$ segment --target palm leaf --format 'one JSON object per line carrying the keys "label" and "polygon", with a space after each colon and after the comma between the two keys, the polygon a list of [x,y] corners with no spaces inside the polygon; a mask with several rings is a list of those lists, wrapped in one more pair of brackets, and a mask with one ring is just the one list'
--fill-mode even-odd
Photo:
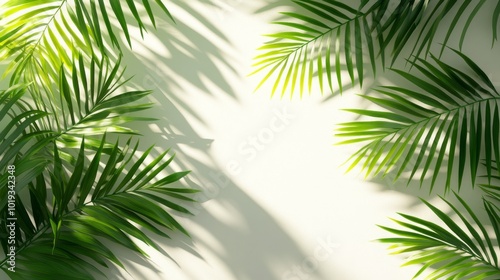
{"label": "palm leaf", "polygon": [[[167,232],[176,230],[188,234],[184,228],[169,212],[168,208],[184,214],[191,214],[189,210],[180,204],[179,198],[190,201],[189,195],[198,192],[194,189],[169,187],[169,184],[177,182],[189,172],[174,173],[166,176],[160,174],[172,163],[173,157],[163,160],[168,153],[163,153],[151,163],[145,165],[145,159],[150,155],[151,147],[140,158],[136,158],[138,144],[130,148],[130,139],[122,150],[116,143],[108,157],[104,155],[104,144],[107,140],[101,139],[102,145],[98,148],[89,163],[86,159],[85,139],[78,152],[76,165],[65,166],[64,162],[58,157],[58,147],[54,146],[55,159],[48,173],[41,175],[31,183],[30,190],[31,203],[36,206],[26,210],[23,195],[18,195],[16,212],[20,231],[16,236],[16,273],[8,271],[7,257],[1,263],[2,269],[14,279],[69,279],[71,275],[78,275],[79,279],[101,279],[104,275],[102,269],[112,264],[124,267],[118,257],[105,246],[106,242],[117,243],[147,258],[147,255],[131,237],[157,249],[159,245],[144,233],[143,228],[167,238]],[[2,229],[6,226],[7,207],[1,210],[2,218]],[[52,196],[47,198],[46,180],[50,181]],[[1,237],[2,244],[7,244],[6,236]],[[29,219],[30,213],[34,215],[34,219]],[[100,164],[104,164],[104,169],[100,169]],[[168,199],[169,195],[178,199]]]}
{"label": "palm leaf", "polygon": [[[456,195],[460,206],[465,208],[465,212],[469,217],[465,216],[457,207],[448,201],[443,199],[447,203],[462,222],[463,226],[459,225],[445,213],[426,201],[422,200],[446,226],[439,225],[420,218],[404,214],[400,214],[403,220],[393,220],[404,229],[399,229],[381,226],[385,230],[397,236],[378,240],[381,242],[391,244],[391,251],[395,254],[411,254],[410,258],[402,265],[410,265],[421,264],[422,268],[416,273],[415,278],[424,273],[427,269],[433,267],[435,271],[427,275],[425,279],[497,279],[500,275],[500,269],[498,261],[500,232],[496,231],[496,240],[491,238],[485,226],[478,220],[477,215],[466,203],[463,199]],[[498,207],[494,208],[484,205],[493,226],[498,229],[500,223]]]}
{"label": "palm leaf", "polygon": [[[89,136],[86,142],[86,148],[96,150],[100,144],[99,137],[105,133],[138,134],[138,132],[127,127],[126,124],[135,121],[150,121],[154,119],[131,115],[131,113],[142,111],[151,107],[153,103],[136,103],[149,95],[150,91],[123,91],[121,87],[126,82],[120,82],[124,73],[120,69],[120,59],[112,66],[106,59],[99,60],[94,56],[87,65],[82,55],[73,64],[71,73],[65,73],[64,68],[60,69],[57,83],[51,87],[29,87],[28,90],[31,94],[35,109],[48,112],[51,114],[37,122],[38,129],[52,131],[57,137],[57,142],[60,148],[78,148],[82,142],[83,135]],[[74,164],[74,158],[64,150],[60,150],[62,158]],[[106,142],[105,151],[109,152],[113,145]]]}
{"label": "palm leaf", "polygon": [[[184,171],[163,176],[173,159],[165,153],[146,165],[146,158],[150,156],[151,147],[137,159],[138,143],[131,149],[129,140],[124,147],[106,142],[105,133],[138,134],[124,125],[131,121],[152,119],[128,115],[149,108],[152,104],[134,103],[148,95],[149,91],[122,91],[123,83],[119,57],[116,64],[109,63],[114,47],[120,51],[120,44],[110,17],[115,17],[129,45],[131,41],[128,29],[132,20],[143,33],[147,26],[140,14],[144,10],[155,27],[155,18],[149,1],[86,1],[81,0],[23,1],[10,0],[0,3],[0,60],[10,60],[11,85],[26,84],[0,92],[0,119],[6,127],[0,134],[0,168],[10,171],[1,176],[0,226],[3,230],[0,239],[5,257],[0,264],[1,268],[14,279],[103,279],[103,269],[111,265],[123,266],[114,253],[105,246],[111,242],[119,244],[143,256],[148,257],[134,239],[158,249],[159,245],[144,233],[144,229],[167,238],[169,230],[187,232],[170,211],[191,215],[188,209],[181,205],[182,201],[195,201],[189,196],[197,191],[193,189],[168,187],[188,174]],[[14,245],[8,240],[8,226],[14,213],[8,208],[15,199],[16,232]],[[10,273],[7,254],[11,251],[11,246],[15,246],[16,258],[16,273]],[[161,1],[154,1],[170,18],[170,13]],[[8,187],[14,177],[16,182],[15,191]],[[93,159],[88,163],[89,151],[93,151]]]}
{"label": "palm leaf", "polygon": [[[386,51],[390,46],[392,50],[389,61],[392,65],[405,51],[411,38],[417,38],[412,48],[407,50],[414,58],[426,57],[435,40],[435,35],[443,20],[451,16],[449,12],[458,7],[459,12],[454,16],[442,43],[444,47],[456,29],[458,21],[466,11],[470,12],[461,34],[460,49],[470,24],[486,1],[482,0],[475,4],[471,0],[463,2],[452,0],[427,1],[423,0],[411,1],[399,1],[398,5],[388,0],[362,1],[358,8],[333,0],[294,0],[293,2],[305,10],[298,12],[283,12],[287,19],[272,23],[288,29],[267,35],[271,40],[258,49],[260,53],[255,57],[254,70],[251,75],[264,71],[263,77],[256,90],[269,81],[272,85],[271,96],[280,91],[281,97],[286,93],[294,94],[297,90],[301,95],[307,90],[311,92],[314,74],[318,77],[319,91],[323,93],[327,88],[333,92],[336,80],[341,93],[344,82],[343,72],[347,73],[352,84],[358,81],[362,88],[366,70],[364,66],[369,60],[374,75],[377,71],[377,61],[382,62],[382,69],[386,64]],[[500,10],[500,4],[493,14],[493,32],[495,40]],[[296,85],[300,82],[300,87]]]}
{"label": "palm leaf", "polygon": [[[351,157],[349,170],[361,162],[367,176],[381,173],[385,176],[393,171],[395,181],[406,171],[411,171],[408,182],[415,176],[420,176],[421,185],[428,173],[432,180],[430,187],[431,192],[440,173],[444,172],[446,176],[445,191],[449,190],[453,176],[458,179],[459,189],[465,173],[467,162],[470,166],[471,180],[474,185],[476,179],[480,156],[484,152],[499,164],[500,152],[499,108],[500,96],[485,73],[467,57],[460,52],[455,51],[462,60],[469,68],[467,72],[462,72],[431,55],[434,64],[419,58],[412,66],[421,72],[424,78],[399,70],[394,70],[398,75],[412,83],[414,88],[391,86],[384,86],[375,90],[381,97],[365,95],[364,98],[387,110],[347,110],[368,119],[340,124],[337,135],[348,139],[338,144],[345,144],[367,142],[358,152]],[[491,161],[487,161],[488,170],[491,170]],[[487,178],[493,176],[490,171]]]}
{"label": "palm leaf", "polygon": [[[290,28],[290,30],[266,35],[274,39],[258,49],[263,53],[256,56],[254,65],[256,69],[252,74],[264,71],[268,71],[256,89],[257,90],[274,75],[277,75],[271,94],[274,95],[276,91],[280,91],[282,96],[289,90],[292,94],[298,88],[301,95],[304,93],[307,80],[307,87],[310,91],[312,87],[312,78],[315,73],[319,77],[320,91],[324,91],[324,84],[333,91],[333,81],[338,80],[339,85],[343,85],[341,70],[347,70],[353,83],[354,81],[354,65],[357,65],[357,73],[361,83],[363,75],[363,38],[370,43],[370,59],[375,60],[375,55],[371,38],[371,27],[368,23],[369,14],[381,10],[385,1],[380,1],[367,11],[359,11],[336,1],[292,1],[314,14],[311,16],[297,13],[287,12],[281,13],[293,20],[290,21],[278,21],[273,23]],[[340,49],[345,50],[344,61],[340,60]],[[330,60],[331,54],[336,54],[334,65]],[[299,77],[301,86],[297,88],[295,81]],[[337,75],[335,79],[331,76],[335,71]]]}
{"label": "palm leaf", "polygon": [[[30,182],[42,172],[49,161],[48,157],[40,152],[51,141],[55,138],[52,131],[32,129],[36,122],[47,116],[49,113],[38,110],[31,110],[21,111],[17,108],[20,104],[23,97],[26,93],[26,87],[20,86],[14,86],[4,91],[0,91],[0,119],[3,123],[3,128],[0,134],[0,170],[8,171],[10,166],[16,166],[15,174],[16,172],[15,186],[16,190],[21,190],[30,184]],[[3,171],[0,180],[1,187],[0,190],[0,208],[4,208],[7,205],[9,189],[8,187],[9,177],[13,175]]]}
{"label": "palm leaf", "polygon": [[[82,52],[88,58],[97,53],[111,57],[113,48],[120,50],[119,37],[116,30],[121,29],[129,45],[131,46],[131,36],[128,28],[133,24],[138,26],[142,32],[146,30],[145,18],[149,18],[152,25],[156,26],[155,17],[149,0],[139,2],[132,0],[122,1],[114,0],[107,2],[100,0],[52,0],[46,1],[32,0],[28,1],[6,0],[0,6],[0,60],[11,60],[8,72],[12,72],[11,84],[37,81],[47,86],[59,76],[59,69],[61,65],[72,66],[71,61],[77,58]],[[168,17],[173,18],[161,0],[154,1]],[[140,15],[138,10],[143,9],[148,13],[146,17]],[[113,26],[112,17],[116,18],[120,27]],[[133,20],[127,15],[132,14]]]}

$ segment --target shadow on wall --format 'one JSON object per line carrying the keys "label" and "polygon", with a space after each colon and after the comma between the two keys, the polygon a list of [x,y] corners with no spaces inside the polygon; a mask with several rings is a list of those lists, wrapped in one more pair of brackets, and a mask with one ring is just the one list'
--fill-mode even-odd
{"label": "shadow on wall", "polygon": [[[177,153],[176,162],[180,169],[193,171],[187,178],[189,187],[199,187],[202,191],[198,198],[202,205],[192,211],[196,215],[185,222],[187,230],[191,228],[189,224],[195,224],[211,236],[206,239],[197,232],[192,230],[193,241],[176,233],[171,241],[163,243],[165,248],[172,247],[180,247],[203,259],[205,258],[196,251],[198,246],[209,248],[235,279],[282,279],[282,272],[276,272],[274,266],[276,260],[294,262],[297,256],[304,255],[289,235],[267,212],[233,182],[226,173],[226,169],[217,164],[211,150],[211,143],[218,140],[204,138],[201,134],[199,128],[210,129],[201,116],[190,104],[190,98],[198,98],[190,90],[206,93],[202,98],[215,98],[211,92],[215,89],[226,94],[234,102],[238,102],[233,83],[247,74],[238,72],[236,60],[231,57],[232,48],[230,41],[206,14],[210,14],[210,9],[218,9],[214,2],[204,1],[204,4],[181,1],[171,1],[170,6],[177,23],[157,21],[158,30],[148,35],[144,41],[140,40],[133,42],[132,50],[124,48],[124,65],[128,66],[127,75],[135,75],[136,87],[154,90],[152,101],[158,104],[147,113],[160,120],[149,126],[152,130],[145,129],[145,123],[132,124],[133,128],[146,135],[140,140],[143,147],[156,144],[159,152],[168,147]],[[226,222],[213,212],[214,205],[218,205],[234,219],[238,222],[237,226]],[[195,277],[186,264],[178,263],[184,274]],[[133,257],[130,262],[138,262]],[[193,127],[195,122],[198,128]]]}

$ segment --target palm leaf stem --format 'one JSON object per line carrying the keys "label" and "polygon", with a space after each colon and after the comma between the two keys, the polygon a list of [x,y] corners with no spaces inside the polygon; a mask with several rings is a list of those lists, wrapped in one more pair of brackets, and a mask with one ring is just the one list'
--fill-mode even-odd
{"label": "palm leaf stem", "polygon": [[[29,51],[23,59],[25,61],[33,57],[33,55],[36,49],[37,49],[45,35],[50,25],[61,10],[64,5],[67,4],[67,0],[62,0],[61,4],[59,6],[52,15],[48,16],[50,17],[48,21],[45,25],[43,29],[39,34],[38,38]],[[13,84],[13,81],[11,81],[11,84]]]}
{"label": "palm leaf stem", "polygon": [[40,35],[36,42],[33,46],[30,51],[26,56],[27,58],[32,57],[33,54],[35,49],[39,46],[41,41],[44,36],[46,31],[48,30],[49,26],[57,15],[61,10],[64,4],[65,5],[67,2],[67,0],[62,0],[61,4],[60,5],[50,17],[49,21],[46,23],[44,28],[40,33]]}

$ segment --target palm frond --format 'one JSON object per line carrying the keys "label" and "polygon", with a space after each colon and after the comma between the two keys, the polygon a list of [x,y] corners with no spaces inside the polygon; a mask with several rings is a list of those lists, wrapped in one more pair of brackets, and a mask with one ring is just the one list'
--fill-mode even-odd
{"label": "palm frond", "polygon": [[410,258],[402,265],[422,265],[421,269],[416,273],[415,278],[421,275],[429,268],[436,269],[424,279],[497,279],[500,275],[500,269],[498,261],[500,232],[498,230],[500,223],[498,207],[485,207],[492,225],[496,230],[496,239],[490,237],[487,229],[478,218],[478,214],[473,212],[463,199],[456,195],[461,207],[465,208],[465,212],[469,217],[465,216],[458,208],[448,201],[443,199],[451,208],[463,224],[462,226],[451,219],[448,214],[440,210],[426,201],[422,200],[446,226],[439,225],[420,218],[404,214],[400,214],[403,220],[393,220],[404,229],[399,229],[381,226],[385,230],[397,236],[378,240],[381,242],[391,244],[390,250],[395,254],[411,254]]}
{"label": "palm frond", "polygon": [[[470,69],[464,73],[431,55],[434,64],[419,58],[412,66],[420,71],[425,78],[400,70],[392,70],[413,84],[416,89],[394,86],[383,86],[375,90],[381,97],[365,95],[365,99],[387,110],[361,110],[357,109],[347,110],[369,119],[340,124],[337,136],[348,138],[338,144],[348,144],[362,142],[369,142],[350,158],[351,163],[349,170],[362,162],[362,168],[366,171],[366,175],[378,175],[381,171],[384,176],[393,170],[395,181],[406,171],[411,171],[408,182],[419,173],[421,185],[429,172],[432,176],[431,191],[444,165],[446,177],[445,191],[450,190],[453,174],[457,173],[459,189],[465,173],[466,164],[470,165],[471,180],[474,185],[482,152],[487,156],[488,178],[493,176],[491,166],[494,158],[500,164],[500,119],[499,110],[500,96],[487,76],[474,62],[460,52],[454,51]],[[458,172],[453,171],[457,164],[455,158],[458,154]]]}
{"label": "palm frond", "polygon": [[[318,76],[320,91],[324,93],[324,88],[328,87],[333,91],[334,80],[336,80],[339,86],[343,85],[341,70],[347,70],[353,83],[355,78],[354,67],[356,65],[358,77],[362,84],[363,72],[363,39],[368,43],[370,59],[374,62],[375,54],[371,31],[373,26],[369,22],[369,16],[379,11],[384,15],[388,1],[379,1],[366,11],[358,10],[337,1],[293,1],[313,14],[312,16],[291,12],[282,13],[292,20],[288,21],[278,21],[273,23],[290,28],[289,30],[266,35],[274,39],[258,49],[262,53],[255,57],[255,65],[256,69],[252,74],[266,70],[266,74],[256,89],[257,90],[274,75],[277,75],[271,94],[272,95],[281,90],[281,97],[289,90],[292,95],[297,88],[302,96],[306,87],[311,92],[314,74]],[[336,77],[333,77],[332,73],[336,73]],[[340,57],[343,51],[344,56]],[[375,67],[376,63],[371,63]]]}
{"label": "palm frond", "polygon": [[[125,125],[134,121],[151,121],[155,119],[130,115],[133,113],[142,111],[151,107],[153,103],[137,103],[136,101],[143,99],[152,92],[139,90],[123,92],[122,85],[129,80],[121,81],[124,73],[120,69],[120,59],[113,65],[105,59],[98,60],[95,56],[87,64],[81,55],[73,64],[71,73],[66,73],[62,66],[59,72],[57,83],[50,87],[44,87],[34,86],[28,87],[33,105],[25,105],[51,114],[37,122],[38,129],[52,131],[57,137],[57,142],[60,148],[78,148],[82,142],[83,135],[89,136],[86,142],[87,148],[96,150],[100,144],[99,137],[106,133],[139,134]],[[74,162],[74,158],[64,150],[60,150],[61,154],[66,161]],[[109,151],[113,145],[107,143],[104,150]]]}
{"label": "palm frond", "polygon": [[[427,56],[431,47],[435,42],[436,32],[444,19],[450,16],[450,12],[458,7],[458,12],[453,18],[443,42],[443,49],[456,28],[458,22],[466,11],[470,12],[461,33],[460,48],[471,23],[486,0],[477,1],[474,5],[473,1],[460,2],[453,0],[427,1],[423,0],[411,1],[401,1],[397,4],[389,0],[362,1],[358,8],[333,0],[320,1],[314,0],[293,0],[306,11],[281,13],[288,18],[272,24],[283,26],[288,29],[267,35],[273,39],[259,48],[260,54],[255,57],[254,70],[251,75],[261,72],[266,72],[255,90],[257,90],[273,77],[271,96],[280,91],[282,96],[288,92],[293,95],[296,90],[301,94],[312,91],[313,77],[317,75],[319,90],[323,93],[327,87],[332,93],[335,83],[342,90],[345,78],[343,72],[347,73],[352,84],[358,81],[362,88],[365,72],[365,65],[369,61],[374,75],[377,71],[377,61],[381,62],[383,69],[386,64],[386,50],[392,46],[389,61],[392,65],[407,48],[410,38],[418,38],[408,52],[414,57]],[[493,32],[495,41],[500,11],[500,4],[493,14]]]}
{"label": "palm frond", "polygon": [[[3,125],[0,134],[0,170],[7,171],[9,166],[17,166],[15,185],[17,190],[21,190],[30,184],[29,183],[41,173],[49,162],[49,158],[39,152],[51,141],[55,138],[52,131],[32,129],[36,122],[47,116],[49,113],[39,110],[28,110],[20,112],[15,108],[20,105],[21,99],[26,93],[26,86],[14,86],[4,91],[0,91],[0,121]],[[7,172],[3,172],[0,176],[0,183],[2,187],[0,189],[0,208],[7,206],[9,187],[8,189],[9,176],[12,176]]]}
{"label": "palm frond", "polygon": [[[188,172],[173,173],[165,176],[162,173],[173,160],[173,156],[165,160],[168,151],[162,154],[150,163],[145,164],[146,159],[150,154],[152,147],[136,158],[138,143],[131,148],[130,139],[122,150],[118,144],[114,145],[110,154],[105,156],[103,151],[106,140],[102,138],[101,145],[88,163],[84,141],[79,150],[75,165],[66,166],[59,156],[58,148],[54,145],[54,161],[48,172],[40,175],[30,185],[29,191],[32,210],[23,206],[28,204],[21,192],[17,197],[16,217],[19,231],[16,235],[16,273],[11,273],[8,269],[8,257],[1,262],[2,269],[14,279],[68,279],[68,275],[78,275],[79,279],[101,279],[104,275],[102,269],[112,264],[124,267],[118,257],[105,246],[103,242],[117,243],[147,258],[147,255],[132,238],[136,239],[155,248],[160,248],[142,229],[146,229],[161,236],[168,238],[168,231],[180,231],[188,235],[183,226],[170,214],[170,210],[185,214],[191,214],[189,210],[181,205],[181,201],[194,202],[190,195],[198,191],[193,189],[168,186],[184,177]],[[2,229],[6,229],[7,208],[3,207],[1,212],[2,216]],[[1,236],[1,244],[7,244],[7,236]],[[47,196],[49,184],[53,196]],[[105,168],[99,168],[102,163]],[[4,247],[4,254],[8,253]]]}
{"label": "palm frond", "polygon": [[[115,0],[108,1],[98,0],[54,0],[44,1],[32,0],[28,1],[6,0],[0,6],[0,60],[12,60],[8,72],[12,72],[11,84],[39,81],[47,85],[46,81],[57,80],[60,65],[72,66],[71,61],[83,53],[88,57],[100,53],[106,56],[110,56],[113,47],[119,50],[121,46],[117,29],[121,29],[129,45],[131,46],[129,27],[136,24],[142,32],[146,30],[146,24],[144,18],[149,18],[152,25],[156,26],[155,17],[149,0],[138,2],[134,0],[121,1]],[[153,1],[161,8],[168,17],[173,18],[161,0]],[[114,27],[113,17],[119,22],[119,27]],[[139,10],[147,12],[147,16],[141,16]],[[132,20],[128,14],[133,15]]]}

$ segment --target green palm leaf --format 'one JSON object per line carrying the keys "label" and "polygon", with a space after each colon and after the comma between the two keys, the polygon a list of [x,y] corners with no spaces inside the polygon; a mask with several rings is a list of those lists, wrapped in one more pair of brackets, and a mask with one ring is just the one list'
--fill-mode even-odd
{"label": "green palm leaf", "polygon": [[[399,70],[392,70],[413,84],[414,88],[408,88],[393,86],[384,86],[376,89],[379,97],[367,95],[363,97],[378,106],[387,110],[347,110],[368,119],[341,124],[336,136],[348,138],[338,144],[369,142],[351,157],[349,170],[361,162],[367,176],[381,173],[385,176],[393,170],[395,181],[406,171],[411,171],[408,182],[415,176],[420,176],[421,185],[428,173],[432,179],[431,191],[443,167],[446,179],[446,192],[451,186],[453,174],[457,173],[459,189],[465,173],[466,164],[469,163],[472,183],[475,183],[481,154],[485,153],[489,159],[495,159],[498,167],[500,160],[499,126],[500,120],[499,110],[500,96],[485,73],[467,57],[460,52],[455,51],[462,60],[469,68],[467,72],[462,72],[431,55],[434,64],[419,58],[412,66],[421,72],[424,78]],[[487,160],[488,178],[492,176],[492,160]],[[454,172],[457,165],[458,172]]]}
{"label": "green palm leaf", "polygon": [[411,256],[403,265],[412,265],[421,264],[422,268],[416,273],[415,278],[421,275],[430,267],[436,270],[427,275],[425,279],[496,279],[500,276],[500,269],[498,261],[500,232],[498,230],[500,223],[498,207],[490,207],[485,203],[485,209],[495,230],[497,240],[490,238],[488,231],[478,218],[476,213],[457,195],[461,207],[465,208],[465,212],[469,217],[465,216],[457,207],[448,201],[443,199],[451,208],[463,224],[462,226],[452,220],[448,214],[440,210],[426,201],[422,200],[441,220],[446,226],[439,225],[420,218],[404,214],[400,214],[403,220],[393,220],[404,229],[399,229],[382,226],[380,227],[398,237],[394,237],[379,239],[380,242],[391,244],[390,250],[395,254],[411,254]]}
{"label": "green palm leaf", "polygon": [[[149,18],[152,25],[156,25],[154,14],[149,0],[139,2],[132,0],[123,1],[113,0],[109,1],[97,0],[51,0],[47,1],[31,0],[27,1],[7,0],[0,4],[0,60],[12,60],[8,72],[13,72],[11,84],[30,82],[36,81],[47,86],[59,76],[59,69],[61,65],[72,66],[71,61],[83,53],[89,58],[94,54],[100,53],[106,56],[111,56],[113,47],[120,49],[119,37],[115,30],[121,29],[129,45],[131,45],[130,33],[128,27],[134,24],[140,28],[141,32],[145,31],[147,25],[143,18]],[[161,0],[154,1],[168,17],[173,18]],[[114,27],[110,17],[115,17],[119,23],[119,27]],[[147,17],[141,16],[138,10],[143,10],[147,13]],[[128,16],[129,12],[133,16],[133,20]]]}
{"label": "green palm leaf", "polygon": [[[151,107],[153,103],[137,103],[136,101],[143,99],[149,95],[151,91],[129,91],[123,92],[122,85],[129,80],[120,83],[124,73],[120,69],[120,59],[115,65],[111,65],[106,59],[99,60],[94,56],[87,65],[82,55],[73,64],[71,73],[66,73],[64,69],[60,69],[57,83],[50,87],[28,87],[33,105],[26,105],[27,109],[33,107],[37,110],[42,110],[51,114],[37,121],[37,129],[51,131],[57,136],[57,142],[60,148],[78,148],[82,142],[83,135],[89,136],[86,142],[86,148],[96,150],[100,144],[100,139],[91,137],[99,137],[105,133],[136,134],[139,133],[125,126],[128,123],[135,121],[151,121],[155,119],[130,115],[133,113],[142,111]],[[67,161],[74,163],[75,159],[64,150],[60,150],[61,156]],[[113,145],[108,143],[105,146],[105,151],[109,152]]]}
{"label": "green palm leaf", "polygon": [[[181,205],[182,201],[192,202],[190,195],[198,191],[193,189],[168,186],[184,177],[188,172],[175,173],[165,176],[160,174],[172,163],[173,157],[164,160],[168,152],[162,154],[149,164],[144,163],[153,148],[146,150],[141,157],[137,158],[137,144],[131,148],[130,139],[122,150],[117,143],[108,156],[103,155],[105,139],[101,139],[101,145],[93,156],[91,161],[87,163],[84,140],[79,150],[75,165],[66,166],[58,156],[58,147],[54,146],[54,161],[48,173],[41,174],[30,185],[29,191],[33,208],[29,209],[24,207],[25,200],[21,194],[17,197],[16,215],[20,231],[16,236],[17,251],[16,273],[9,273],[7,258],[1,262],[2,269],[14,279],[69,279],[71,275],[78,275],[79,279],[101,279],[104,275],[102,269],[108,267],[111,263],[124,267],[117,256],[105,246],[103,242],[117,243],[146,257],[147,255],[132,238],[158,249],[158,244],[145,234],[143,228],[168,239],[168,232],[177,230],[188,234],[182,225],[169,213],[170,209],[182,214],[191,214],[189,210]],[[7,210],[4,206],[1,212],[1,225],[5,230]],[[48,197],[46,187],[49,182],[53,196]],[[6,236],[1,236],[1,244],[7,244]],[[29,219],[30,214],[34,215],[34,219]],[[99,168],[102,163],[105,167]]]}
{"label": "green palm leaf", "polygon": [[26,87],[18,86],[14,86],[4,91],[0,91],[0,119],[3,125],[2,131],[0,133],[0,170],[2,170],[0,177],[0,183],[2,187],[0,189],[0,208],[6,207],[8,199],[8,188],[9,176],[12,176],[7,171],[9,166],[16,166],[16,176],[15,185],[17,190],[21,190],[30,184],[30,182],[42,172],[49,161],[49,157],[40,153],[50,141],[52,141],[55,137],[51,131],[33,129],[37,121],[47,117],[48,113],[38,110],[19,110],[19,106],[22,108],[21,100],[26,93]]}
{"label": "green palm leaf", "polygon": [[[263,77],[256,90],[270,80],[272,85],[271,96],[280,91],[281,96],[288,92],[292,95],[297,91],[302,95],[306,91],[311,92],[314,75],[318,78],[319,91],[323,93],[328,88],[332,93],[336,82],[341,92],[344,84],[344,71],[353,85],[357,80],[362,88],[365,72],[365,65],[369,60],[373,74],[376,74],[377,61],[382,62],[382,69],[386,64],[386,49],[392,47],[389,61],[392,65],[405,51],[411,38],[418,38],[409,52],[415,58],[427,55],[435,40],[435,34],[444,19],[450,16],[450,11],[459,8],[458,13],[453,17],[446,36],[442,43],[444,47],[456,28],[457,23],[466,11],[470,12],[465,25],[462,30],[460,43],[461,47],[470,24],[486,1],[462,1],[449,0],[429,1],[422,0],[412,1],[400,1],[396,4],[389,0],[364,1],[356,8],[334,0],[293,0],[305,11],[281,13],[288,19],[274,22],[273,24],[286,27],[286,30],[267,35],[271,40],[258,49],[260,53],[255,58],[253,74],[265,72]],[[493,32],[495,41],[500,11],[500,4],[493,14]]]}
{"label": "green palm leaf", "polygon": [[[130,148],[130,139],[124,147],[106,141],[105,133],[138,134],[125,126],[128,122],[152,119],[130,115],[151,107],[151,103],[136,103],[148,95],[150,91],[123,91],[123,73],[120,69],[120,57],[112,64],[113,47],[120,51],[117,29],[122,29],[127,42],[131,46],[131,36],[128,29],[133,21],[143,33],[148,25],[142,18],[149,18],[154,28],[156,24],[150,1],[55,0],[47,1],[25,1],[7,0],[0,3],[0,60],[10,60],[9,70],[12,88],[0,92],[0,119],[5,128],[0,134],[0,168],[16,174],[3,173],[0,177],[0,240],[5,257],[0,264],[1,268],[14,279],[103,279],[104,269],[112,265],[123,266],[118,257],[106,246],[110,243],[117,243],[147,258],[136,240],[158,249],[158,245],[144,230],[169,238],[169,230],[189,234],[171,213],[192,214],[181,204],[194,201],[190,196],[198,190],[168,186],[183,178],[189,172],[181,172],[164,175],[173,159],[165,152],[150,163],[145,163],[153,148],[139,154],[138,144]],[[13,212],[16,219],[15,243],[16,273],[10,273],[7,254],[11,251],[9,226]],[[170,18],[170,13],[160,0],[155,2]],[[15,190],[8,187],[15,177]],[[10,208],[14,199],[16,208],[14,212]],[[112,24],[114,16],[119,27]]]}

